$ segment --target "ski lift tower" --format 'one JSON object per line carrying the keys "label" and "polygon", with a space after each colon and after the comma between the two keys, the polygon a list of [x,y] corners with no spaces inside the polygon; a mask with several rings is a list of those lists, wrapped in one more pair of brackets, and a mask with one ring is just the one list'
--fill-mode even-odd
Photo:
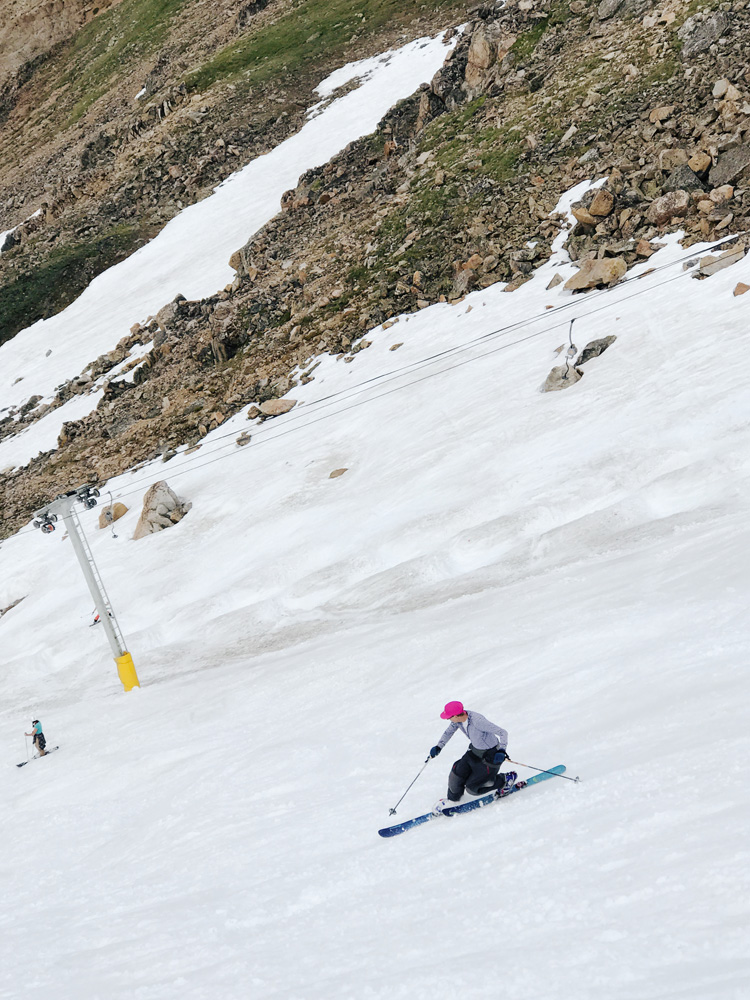
{"label": "ski lift tower", "polygon": [[40,528],[43,533],[52,533],[55,529],[55,523],[61,518],[65,524],[88,587],[105,630],[117,667],[119,678],[126,692],[140,685],[131,655],[126,649],[125,642],[75,508],[76,504],[81,503],[87,510],[96,506],[99,491],[92,486],[86,485],[60,495],[35,514],[34,526]]}

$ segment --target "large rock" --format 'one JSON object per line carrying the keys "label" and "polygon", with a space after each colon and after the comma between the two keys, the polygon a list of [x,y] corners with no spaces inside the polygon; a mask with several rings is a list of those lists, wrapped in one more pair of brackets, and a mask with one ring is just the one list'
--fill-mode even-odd
{"label": "large rock", "polygon": [[127,513],[128,509],[122,502],[117,502],[112,505],[108,505],[100,511],[99,518],[99,528],[104,529]]}
{"label": "large rock", "polygon": [[691,204],[691,198],[686,190],[676,190],[668,193],[656,199],[648,209],[648,220],[659,226],[667,225],[674,217],[681,218],[687,215]]}
{"label": "large rock", "polygon": [[582,378],[583,373],[572,365],[568,366],[562,365],[553,368],[550,372],[541,388],[541,392],[559,391],[573,385]]}
{"label": "large rock", "polygon": [[716,165],[709,171],[709,184],[713,188],[732,183],[748,171],[750,167],[750,144],[743,144],[730,148],[721,154]]}
{"label": "large rock", "polygon": [[610,214],[614,206],[614,196],[606,188],[600,188],[596,193],[589,207],[589,211],[593,217],[605,217]]}
{"label": "large rock", "polygon": [[289,399],[271,399],[260,404],[259,409],[261,414],[271,417],[281,415],[288,412],[296,405],[297,401]]}
{"label": "large rock", "polygon": [[725,251],[718,257],[707,255],[700,259],[699,274],[705,277],[710,276],[717,272],[733,265],[743,259],[745,255],[745,250],[743,246],[731,247]]}
{"label": "large rock", "polygon": [[581,265],[579,271],[566,282],[564,288],[572,291],[594,288],[600,286],[610,286],[615,284],[625,275],[627,268],[626,262],[620,257],[589,260],[585,260]]}
{"label": "large rock", "polygon": [[589,342],[575,361],[575,366],[579,366],[600,355],[617,339],[615,335],[608,335],[608,336]]}
{"label": "large rock", "polygon": [[470,93],[482,88],[492,67],[504,58],[516,40],[517,35],[502,31],[492,30],[481,21],[472,34],[467,56],[467,63],[465,71],[465,86]]}
{"label": "large rock", "polygon": [[696,173],[686,163],[676,167],[669,175],[663,185],[663,191],[666,193],[678,190],[684,190],[689,191],[697,189],[705,190],[705,186]]}
{"label": "large rock", "polygon": [[702,14],[695,15],[687,20],[677,32],[678,37],[682,43],[681,53],[682,57],[688,59],[709,49],[730,27],[730,20],[725,12],[716,12],[701,20]]}
{"label": "large rock", "polygon": [[193,505],[184,502],[174,493],[165,481],[158,481],[149,488],[144,497],[143,509],[135,530],[133,537],[135,541],[145,536],[162,530],[179,522]]}

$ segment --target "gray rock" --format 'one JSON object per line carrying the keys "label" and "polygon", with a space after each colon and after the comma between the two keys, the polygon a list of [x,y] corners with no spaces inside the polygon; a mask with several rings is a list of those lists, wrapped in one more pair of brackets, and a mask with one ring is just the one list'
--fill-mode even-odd
{"label": "gray rock", "polygon": [[705,190],[705,186],[696,173],[686,164],[683,164],[676,167],[669,175],[663,185],[663,190],[665,193],[682,189],[682,190],[691,191],[697,189]]}
{"label": "gray rock", "polygon": [[709,183],[712,188],[720,187],[725,184],[732,183],[748,170],[750,166],[750,144],[743,144],[730,148],[721,154],[716,165],[709,171]]}
{"label": "gray rock", "polygon": [[575,362],[575,366],[584,364],[591,359],[600,355],[617,339],[615,335],[608,335],[610,336],[595,340],[587,344]]}
{"label": "gray rock", "polygon": [[617,13],[620,17],[625,19],[632,18],[638,18],[648,10],[653,4],[653,0],[602,0],[597,9],[597,13],[600,20],[605,20]]}
{"label": "gray rock", "polygon": [[724,12],[715,12],[703,20],[699,20],[699,15],[695,15],[687,20],[677,32],[677,36],[682,42],[681,56],[688,59],[709,49],[730,27],[730,20]]}

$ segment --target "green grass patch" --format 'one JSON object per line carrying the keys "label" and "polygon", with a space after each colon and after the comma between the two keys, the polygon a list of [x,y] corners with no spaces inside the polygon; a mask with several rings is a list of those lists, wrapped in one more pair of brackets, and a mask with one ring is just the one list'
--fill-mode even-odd
{"label": "green grass patch", "polygon": [[45,264],[34,270],[11,273],[5,284],[0,287],[0,343],[10,340],[16,333],[40,319],[46,319],[62,310],[80,294],[97,274],[130,255],[143,241],[143,233],[135,225],[119,225],[89,243],[81,242],[52,250]]}
{"label": "green grass patch", "polygon": [[522,63],[532,55],[538,44],[548,29],[561,24],[572,18],[569,8],[567,4],[558,2],[551,7],[550,12],[545,18],[539,20],[533,27],[519,35],[511,49],[517,60]]}
{"label": "green grass patch", "polygon": [[125,66],[133,61],[142,59],[159,48],[167,36],[172,18],[192,0],[123,0],[120,4],[91,22],[76,35],[67,57],[70,69],[63,81],[80,94],[71,111],[71,123],[79,120],[95,100],[107,91]]}
{"label": "green grass patch", "polygon": [[[298,72],[307,66],[311,68],[341,51],[357,32],[359,37],[375,34],[385,28],[411,22],[415,9],[396,0],[302,0],[294,8],[274,23],[266,25],[257,33],[244,36],[226,46],[198,69],[188,75],[185,81],[190,90],[203,91],[219,80],[231,80],[245,74],[252,85]],[[457,0],[424,0],[419,9],[464,9]]]}

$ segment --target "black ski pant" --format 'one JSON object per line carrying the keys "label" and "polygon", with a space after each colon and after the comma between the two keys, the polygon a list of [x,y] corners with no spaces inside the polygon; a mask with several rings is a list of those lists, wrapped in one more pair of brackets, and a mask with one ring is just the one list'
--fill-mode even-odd
{"label": "black ski pant", "polygon": [[458,801],[467,789],[472,794],[483,794],[498,787],[498,773],[507,756],[506,752],[496,747],[485,751],[470,746],[466,753],[454,763],[449,775],[447,799],[453,802]]}

